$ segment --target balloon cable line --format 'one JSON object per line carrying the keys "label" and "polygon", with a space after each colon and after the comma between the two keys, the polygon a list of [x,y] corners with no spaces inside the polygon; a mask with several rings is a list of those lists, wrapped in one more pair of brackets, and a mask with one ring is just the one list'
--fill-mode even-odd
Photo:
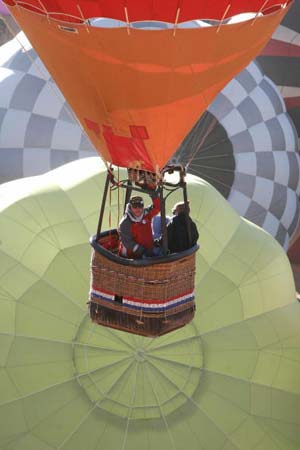
{"label": "balloon cable line", "polygon": [[[206,149],[201,149],[199,153],[199,156],[195,156],[192,161],[203,160],[210,159],[208,160],[213,160],[221,158],[228,158],[228,154],[227,153],[215,155],[211,155],[207,156],[202,154],[209,150],[207,149],[209,148],[204,148]],[[211,148],[215,147],[215,145],[212,145],[208,147]]]}
{"label": "balloon cable line", "polygon": [[[217,119],[215,117],[214,120],[212,120],[208,127],[205,127],[204,132],[201,137],[195,149],[189,157],[187,164],[187,166],[189,166],[191,162],[199,151],[201,151],[201,147],[203,143],[212,132],[215,128],[217,123]],[[204,151],[208,151],[209,150],[204,148],[203,152]],[[205,113],[204,118],[205,121],[205,116],[207,117]]]}
{"label": "balloon cable line", "polygon": [[[222,185],[227,188],[232,188],[233,186],[231,183],[221,179],[221,177],[214,176],[210,173],[209,175],[207,172],[208,169],[211,172],[217,173],[217,171],[220,175],[225,174],[231,174],[231,173],[235,174],[234,170],[230,169],[220,168],[216,168],[215,166],[211,166],[205,165],[198,163],[200,164],[195,164],[190,170],[190,174],[195,174],[201,178],[205,179],[203,180],[209,179],[217,183]],[[195,167],[196,171],[193,170]]]}
{"label": "balloon cable line", "polygon": [[[201,133],[193,133],[196,135],[190,139],[188,134],[181,145],[181,151],[179,147],[177,159],[184,163],[188,168],[191,162],[198,159],[205,152],[209,151],[213,147],[227,140],[223,139],[223,141],[217,143],[213,143],[209,145],[203,145],[205,141],[211,134],[217,126],[218,122],[215,116],[212,121],[206,111],[202,116],[200,124],[199,120],[190,132],[191,134],[197,128]],[[186,151],[186,147],[192,150]],[[199,153],[199,157],[196,157],[197,153]],[[207,126],[207,124],[208,120],[209,122]]]}
{"label": "balloon cable line", "polygon": [[[204,169],[210,169],[215,172],[226,173],[234,173],[234,170],[230,169],[220,168],[213,166],[209,166],[201,164],[201,161],[205,159],[209,159],[209,160],[227,157],[226,153],[222,155],[205,156],[201,156],[202,153],[206,152],[215,145],[211,145],[202,150],[198,148],[199,156],[195,157],[195,156],[191,158],[189,155],[185,158],[178,157],[179,161],[184,164],[187,162],[190,167],[190,171],[193,172],[192,166],[198,169],[197,174],[199,176],[204,179],[211,180],[220,184],[227,188],[231,188],[233,186],[229,183],[225,182],[225,181],[207,174]],[[201,177],[201,169],[203,169],[203,176]],[[195,161],[199,161],[196,164]],[[191,167],[191,163],[193,163],[192,165]]]}
{"label": "balloon cable line", "polygon": [[[112,191],[113,190],[109,189],[109,207],[108,220],[109,230],[113,229],[112,228],[112,208],[111,210],[112,204]],[[119,189],[120,188],[116,189],[119,190]]]}
{"label": "balloon cable line", "polygon": [[[208,155],[203,156],[203,153],[211,151],[212,148],[216,146],[226,142],[227,139],[222,139],[222,140],[212,144],[206,145],[201,148],[203,141],[199,142],[199,138],[197,134],[192,140],[191,144],[188,143],[182,146],[183,148],[179,152],[177,157],[180,162],[184,164],[188,164],[192,163],[191,171],[193,172],[193,168],[197,169],[197,175],[209,182],[214,182],[227,188],[232,188],[233,186],[229,183],[227,183],[219,178],[215,177],[211,174],[208,175],[206,172],[207,169],[216,173],[236,173],[233,169],[205,165],[201,162],[206,159],[211,160],[226,158],[227,154],[219,155]],[[245,218],[254,222],[266,213],[262,212],[254,215]],[[184,155],[185,148],[190,146],[191,148],[195,147],[195,151],[192,151],[192,157],[190,154]],[[218,126],[218,121],[214,119],[214,125],[207,134],[205,138],[215,129],[215,125]],[[276,204],[279,204],[284,198],[283,194],[276,200]],[[202,120],[205,120],[206,113],[204,113]]]}
{"label": "balloon cable line", "polygon": [[[214,172],[227,173],[235,173],[234,170],[230,169],[221,168],[213,166],[209,166],[199,163],[197,164],[193,164],[193,167],[197,168],[197,176],[207,181],[211,180],[216,183],[232,189],[235,186],[225,182],[219,178],[214,177],[210,174],[209,176],[204,169],[210,170]],[[245,218],[255,223],[256,223],[259,218],[264,216],[265,212],[263,211],[259,213],[253,213],[251,216],[246,214]],[[281,203],[286,200],[285,194],[281,193],[283,194],[278,195],[273,205],[277,205]],[[209,157],[206,159],[211,159],[221,157],[221,155]],[[200,156],[196,159],[200,160],[202,159]],[[200,170],[203,169],[203,172]]]}
{"label": "balloon cable line", "polygon": [[[203,153],[211,151],[211,149],[221,144],[225,144],[226,143],[228,139],[227,138],[223,138],[223,139],[217,142],[211,143],[213,144],[208,144],[201,146],[201,144],[198,144],[198,137],[196,136],[193,141],[191,145],[192,148],[193,146],[197,147],[193,153],[193,157],[191,158],[187,154],[186,159],[188,160],[190,159],[194,161],[194,160],[198,158],[197,153],[199,154],[199,157],[202,157]],[[180,157],[182,154],[182,159],[186,158],[185,157],[184,150],[183,148],[179,153]],[[210,131],[215,131],[213,130],[217,127],[214,127],[214,129]],[[185,145],[182,146],[185,147]]]}
{"label": "balloon cable line", "polygon": [[231,8],[231,4],[229,2],[224,12],[220,22],[219,23],[218,27],[216,31],[217,34],[220,30],[220,29],[224,22],[227,14],[230,8]]}
{"label": "balloon cable line", "polygon": [[200,169],[207,169],[212,170],[216,172],[227,173],[233,173],[234,171],[235,170],[224,168],[216,167],[212,165],[206,165],[199,163],[197,164],[194,165],[194,166]]}
{"label": "balloon cable line", "polygon": [[[200,158],[198,159],[199,163],[194,164],[194,162],[190,169],[190,172],[193,173],[193,168],[199,169],[197,171],[197,173],[201,174],[201,169],[203,169],[203,175],[208,177],[208,174],[206,174],[205,169],[208,169],[214,172],[225,173],[234,173],[236,172],[232,169],[223,167],[217,167],[213,165],[209,165],[203,164],[201,163],[202,159]],[[218,157],[215,157],[217,158],[224,159],[223,155]],[[231,184],[228,184],[228,187],[231,187]],[[213,159],[211,158],[202,158],[205,159]]]}
{"label": "balloon cable line", "polygon": [[[214,177],[205,173],[202,178],[208,182],[209,184],[211,179],[212,183],[215,182],[218,184],[223,186],[227,188],[231,188],[232,186],[230,184],[220,180],[220,179]],[[201,179],[201,176],[200,177]]]}
{"label": "balloon cable line", "polygon": [[[120,201],[120,187],[118,187],[117,192],[117,223],[117,227],[120,221],[120,210],[121,206]],[[118,166],[117,173],[118,185],[120,182],[120,170]],[[125,194],[125,189],[124,192]]]}

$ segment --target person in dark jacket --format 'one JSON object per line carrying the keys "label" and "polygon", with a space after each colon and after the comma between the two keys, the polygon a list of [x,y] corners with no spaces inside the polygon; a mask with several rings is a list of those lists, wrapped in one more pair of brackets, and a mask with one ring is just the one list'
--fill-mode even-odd
{"label": "person in dark jacket", "polygon": [[156,256],[159,250],[154,245],[152,233],[152,219],[160,210],[160,201],[157,192],[153,191],[151,195],[152,199],[152,206],[144,208],[143,198],[139,196],[132,197],[126,207],[125,214],[121,220],[119,226],[120,243],[119,250],[119,255],[124,257],[136,259],[145,256],[147,257]]}
{"label": "person in dark jacket", "polygon": [[[186,217],[185,208],[184,202],[180,202],[175,204],[172,210],[173,216],[167,227],[168,246],[170,253],[175,253],[180,252],[186,250],[190,248],[196,244],[199,237],[198,231],[196,225],[192,220],[189,215]],[[187,217],[189,222],[190,226],[191,236],[191,242],[189,243],[188,233]],[[187,206],[188,210],[188,215],[190,211],[189,203]]]}

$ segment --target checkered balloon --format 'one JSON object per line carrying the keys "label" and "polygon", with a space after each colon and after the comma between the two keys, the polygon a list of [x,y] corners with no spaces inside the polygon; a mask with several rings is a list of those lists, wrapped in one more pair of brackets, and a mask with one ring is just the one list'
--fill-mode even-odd
{"label": "checkered balloon", "polygon": [[238,75],[225,87],[191,131],[174,156],[173,160],[188,164],[189,171],[213,184],[228,200],[238,213],[263,228],[275,237],[286,250],[297,227],[300,213],[299,205],[300,185],[300,160],[298,150],[298,140],[296,130],[278,90],[274,83],[264,75],[256,63],[252,62],[247,68]]}
{"label": "checkered balloon", "polygon": [[3,45],[0,49],[0,183],[11,179],[43,173],[72,160],[87,156],[95,156],[95,152],[73,116],[71,110],[43,64],[31,46],[23,33],[19,33],[17,37]]}
{"label": "checkered balloon", "polygon": [[280,25],[275,31],[271,39],[262,51],[257,59],[262,68],[263,72],[275,82],[285,102],[288,111],[293,120],[297,130],[299,142],[300,140],[300,3],[295,1],[287,14],[284,18]]}
{"label": "checkered balloon", "polygon": [[[284,18],[280,25],[275,31],[271,39],[262,51],[257,59],[262,68],[263,72],[274,81],[284,99],[287,110],[292,119],[297,130],[299,144],[300,146],[300,3],[295,1],[287,14]],[[300,223],[298,229],[298,235],[300,235]],[[297,252],[300,248],[298,239],[298,243]]]}

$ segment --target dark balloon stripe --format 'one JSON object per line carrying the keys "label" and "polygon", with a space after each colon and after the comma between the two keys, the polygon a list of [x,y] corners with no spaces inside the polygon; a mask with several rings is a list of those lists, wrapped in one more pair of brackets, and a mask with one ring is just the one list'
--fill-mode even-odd
{"label": "dark balloon stripe", "polygon": [[290,97],[284,98],[286,106],[287,109],[289,110],[293,108],[300,108],[300,96],[296,97]]}
{"label": "dark balloon stripe", "polygon": [[299,32],[300,32],[300,5],[299,0],[295,1],[291,7],[291,8],[281,23],[284,26],[294,31]]}
{"label": "dark balloon stripe", "polygon": [[288,109],[288,112],[290,116],[293,121],[294,124],[297,131],[298,136],[300,137],[300,107],[296,108]]}
{"label": "dark balloon stripe", "polygon": [[271,39],[268,43],[264,48],[260,54],[260,56],[272,56],[293,57],[300,57],[300,46],[290,43],[274,39]]}
{"label": "dark balloon stripe", "polygon": [[288,255],[291,262],[295,264],[300,264],[300,237],[299,237],[289,250]]}
{"label": "dark balloon stripe", "polygon": [[259,56],[257,59],[264,73],[275,82],[278,86],[285,86],[300,87],[300,67],[299,58],[292,58],[280,56]]}

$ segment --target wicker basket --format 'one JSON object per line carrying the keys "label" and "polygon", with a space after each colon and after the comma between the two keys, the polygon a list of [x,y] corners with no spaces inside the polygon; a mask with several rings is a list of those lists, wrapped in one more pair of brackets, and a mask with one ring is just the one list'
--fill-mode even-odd
{"label": "wicker basket", "polygon": [[167,257],[151,258],[140,260],[130,260],[122,258],[114,254],[116,243],[115,234],[110,235],[109,242],[113,242],[112,248],[107,249],[107,233],[103,235],[99,244],[92,240],[93,247],[91,267],[90,314],[93,321],[103,325],[147,336],[158,336],[183,326],[193,319],[195,310],[194,295],[195,259],[196,246],[185,252]]}

